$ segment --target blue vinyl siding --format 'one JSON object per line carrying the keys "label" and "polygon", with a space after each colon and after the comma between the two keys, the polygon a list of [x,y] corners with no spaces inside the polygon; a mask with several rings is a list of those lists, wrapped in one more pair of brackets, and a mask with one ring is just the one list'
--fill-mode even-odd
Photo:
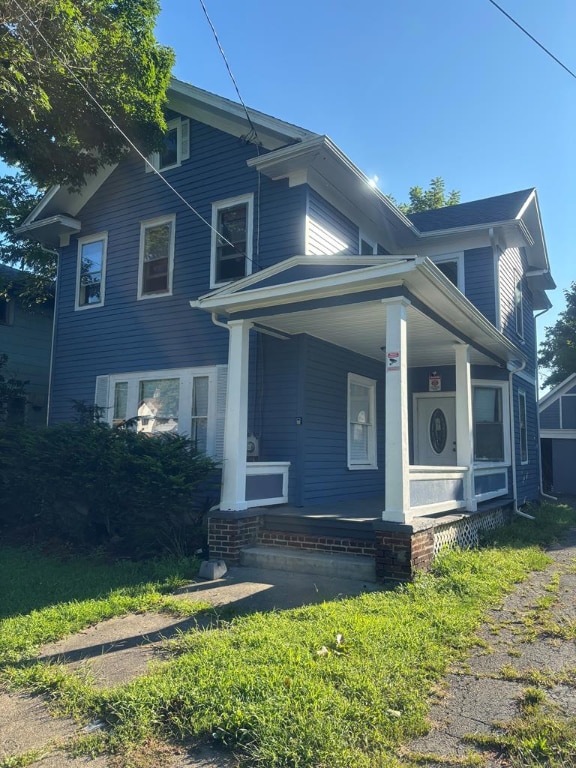
{"label": "blue vinyl siding", "polygon": [[575,395],[576,393],[576,386],[574,386],[570,388],[565,394],[569,395],[571,394]]}
{"label": "blue vinyl siding", "polygon": [[562,493],[576,495],[576,473],[574,468],[576,467],[576,440],[564,439],[552,439],[552,462],[553,466],[552,487],[553,493]]}
{"label": "blue vinyl siding", "polygon": [[[538,407],[534,387],[527,382],[514,376],[513,398],[514,408],[514,435],[513,445],[516,452],[516,464],[517,498],[519,504],[538,498],[540,493],[540,463],[538,437]],[[519,422],[519,392],[524,392],[526,396],[528,464],[521,464]]]}
{"label": "blue vinyl siding", "polygon": [[496,297],[494,267],[492,248],[488,247],[464,251],[465,295],[488,319],[494,325],[496,321]]}
{"label": "blue vinyl siding", "polygon": [[[129,157],[121,163],[78,215],[83,225],[80,236],[108,232],[105,306],[74,312],[77,260],[77,238],[72,238],[69,246],[63,249],[58,280],[58,333],[54,359],[51,422],[70,418],[72,398],[93,403],[96,375],[115,373],[227,363],[228,335],[224,329],[215,327],[207,314],[190,308],[189,301],[209,291],[211,230],[152,173],[146,173],[141,158]],[[258,174],[246,166],[246,160],[255,155],[256,149],[225,133],[191,120],[190,159],[166,173],[167,178],[207,221],[211,221],[212,202],[248,193],[255,195],[254,250],[259,242],[260,256],[254,255],[254,270],[304,251],[305,191],[303,187],[290,189],[286,181],[273,182],[263,176],[260,181],[261,208],[258,213]],[[140,222],[169,214],[176,214],[173,295],[137,300],[140,232]]]}
{"label": "blue vinyl siding", "polygon": [[568,396],[564,395],[561,399],[562,421],[562,429],[576,430],[576,396]]}
{"label": "blue vinyl siding", "polygon": [[328,255],[346,255],[358,253],[359,239],[359,228],[338,210],[319,195],[315,190],[308,188],[308,202],[307,206],[308,230],[307,255],[319,254]]}
{"label": "blue vinyl siding", "polygon": [[540,414],[540,425],[542,429],[560,429],[560,404],[559,400],[556,400],[543,410]]}
{"label": "blue vinyl siding", "polygon": [[533,297],[524,278],[522,282],[523,300],[523,338],[517,333],[516,328],[514,296],[515,296],[515,274],[524,275],[527,269],[527,264],[525,255],[522,248],[509,248],[499,256],[499,286],[501,331],[508,338],[520,349],[527,358],[526,372],[534,375],[536,368],[536,326],[533,314]]}

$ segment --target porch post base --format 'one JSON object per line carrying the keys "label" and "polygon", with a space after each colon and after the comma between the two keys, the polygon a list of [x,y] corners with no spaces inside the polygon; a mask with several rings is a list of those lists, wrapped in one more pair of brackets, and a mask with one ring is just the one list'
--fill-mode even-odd
{"label": "porch post base", "polygon": [[374,524],[376,539],[376,576],[383,579],[390,578],[405,581],[411,580],[418,571],[428,571],[432,564],[434,553],[434,535],[432,529],[417,530],[411,525],[382,521]]}
{"label": "porch post base", "polygon": [[261,522],[261,516],[256,509],[229,511],[211,511],[208,516],[208,547],[210,560],[224,560],[228,566],[238,565],[240,561],[240,553],[243,548],[256,542]]}

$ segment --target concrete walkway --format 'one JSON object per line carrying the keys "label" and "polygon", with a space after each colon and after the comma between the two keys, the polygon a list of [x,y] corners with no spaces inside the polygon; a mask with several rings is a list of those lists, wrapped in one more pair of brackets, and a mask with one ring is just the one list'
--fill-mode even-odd
{"label": "concrete walkway", "polygon": [[[517,713],[516,702],[527,683],[520,678],[535,670],[564,679],[562,684],[553,685],[546,694],[566,712],[576,717],[576,654],[574,642],[534,631],[533,613],[542,597],[551,594],[548,588],[553,578],[560,578],[556,601],[550,608],[550,617],[561,625],[576,623],[576,532],[549,553],[555,562],[543,573],[535,573],[506,599],[502,607],[489,613],[480,634],[485,646],[475,649],[468,660],[448,675],[441,698],[430,708],[431,733],[407,745],[406,757],[428,755],[428,768],[443,768],[474,750],[463,736],[475,732],[490,733],[495,721],[509,719]],[[149,661],[162,655],[164,642],[177,633],[199,625],[196,619],[181,620],[162,614],[148,613],[115,618],[40,649],[39,660],[64,662],[72,669],[89,671],[98,686],[118,685],[144,673]],[[195,583],[177,592],[178,599],[209,602],[228,618],[241,613],[286,609],[376,589],[376,585],[356,581],[244,568],[231,570],[222,580]],[[36,768],[115,768],[113,761],[100,757],[95,760],[69,757],[65,749],[72,739],[98,725],[83,730],[70,720],[52,717],[43,699],[0,691],[0,763],[28,751]],[[189,752],[158,744],[156,757],[144,764],[150,768],[235,768],[234,757],[209,747]],[[500,768],[505,764],[498,755],[478,751],[487,768]],[[214,617],[203,617],[201,626],[208,626]],[[571,684],[565,683],[571,669],[573,673]],[[511,669],[518,671],[512,680]]]}

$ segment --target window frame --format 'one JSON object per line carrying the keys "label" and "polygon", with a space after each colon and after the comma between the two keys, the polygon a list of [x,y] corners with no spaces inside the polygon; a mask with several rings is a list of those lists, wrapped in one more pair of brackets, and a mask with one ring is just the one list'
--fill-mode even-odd
{"label": "window frame", "polygon": [[[347,378],[347,417],[346,426],[347,448],[347,468],[352,471],[365,470],[378,470],[377,455],[377,434],[376,395],[377,381],[351,372],[349,372]],[[350,438],[352,421],[351,418],[351,385],[357,385],[365,387],[369,390],[369,405],[372,416],[371,422],[367,426],[369,427],[367,438],[368,447],[367,454],[367,461],[361,463],[352,459],[352,447]]]}
{"label": "window frame", "polygon": [[210,288],[217,288],[234,282],[236,280],[216,281],[217,271],[217,251],[219,227],[219,212],[242,205],[247,205],[246,219],[247,217],[246,236],[245,273],[243,277],[246,277],[252,274],[253,252],[254,206],[254,193],[249,193],[241,195],[213,202],[212,205],[212,217],[211,222],[212,226],[211,241],[210,276]]}
{"label": "window frame", "polygon": [[527,393],[523,390],[518,390],[518,421],[519,443],[520,461],[521,465],[527,465],[529,462],[528,437],[527,408]]}
{"label": "window frame", "polygon": [[[105,293],[106,271],[108,240],[108,232],[101,232],[96,234],[78,238],[77,253],[76,283],[75,294],[75,310],[80,311],[102,307],[105,302]],[[91,243],[103,241],[100,287],[100,301],[97,303],[92,303],[80,304],[81,276],[82,254],[84,246]]]}
{"label": "window frame", "polygon": [[465,294],[465,275],[464,252],[462,251],[452,253],[444,254],[429,257],[435,265],[448,262],[455,262],[457,266],[457,282],[455,285],[461,293]]}
{"label": "window frame", "polygon": [[[472,423],[474,444],[473,447],[473,462],[475,467],[480,468],[502,467],[511,465],[511,450],[510,417],[509,386],[508,382],[493,380],[472,380]],[[474,388],[501,389],[503,443],[503,451],[504,455],[503,460],[476,459],[476,421],[474,411]]]}
{"label": "window frame", "polygon": [[[175,168],[180,167],[183,161],[189,158],[190,154],[190,122],[187,118],[177,117],[166,122],[167,128],[166,135],[173,130],[177,130],[177,157],[176,162],[165,166],[160,166],[160,161],[161,155],[160,151],[153,152],[148,158],[148,162],[152,165],[154,169],[162,173]],[[146,162],[145,167],[146,172],[152,172],[150,166]]]}
{"label": "window frame", "polygon": [[513,298],[515,322],[515,330],[520,339],[524,339],[524,301],[523,278],[520,270],[514,268],[514,287],[513,285],[514,294]]}
{"label": "window frame", "polygon": [[[175,214],[170,214],[152,219],[141,221],[140,226],[139,262],[138,275],[138,292],[137,296],[138,300],[144,300],[171,296],[173,291],[173,275],[175,244],[175,232],[176,218]],[[167,279],[167,286],[166,290],[150,292],[143,292],[144,270],[144,254],[146,238],[146,230],[161,226],[169,223],[171,226],[171,232],[169,244]]]}
{"label": "window frame", "polygon": [[215,456],[216,446],[217,412],[217,366],[204,367],[176,369],[168,369],[112,374],[108,375],[108,383],[107,402],[104,419],[109,425],[114,426],[114,412],[116,385],[126,383],[127,387],[126,404],[126,420],[133,418],[132,413],[137,414],[141,382],[164,379],[168,380],[179,379],[178,425],[177,434],[192,437],[192,425],[194,417],[192,412],[194,380],[201,378],[208,378],[208,395],[206,441],[206,456]]}

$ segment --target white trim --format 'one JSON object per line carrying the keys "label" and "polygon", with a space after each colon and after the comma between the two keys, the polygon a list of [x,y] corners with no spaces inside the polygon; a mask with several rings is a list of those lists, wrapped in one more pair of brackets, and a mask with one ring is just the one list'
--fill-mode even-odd
{"label": "white trim", "polygon": [[552,439],[576,439],[576,429],[568,430],[545,429],[541,429],[540,434],[541,438]]}
{"label": "white trim", "polygon": [[509,486],[507,466],[502,466],[495,467],[484,467],[476,469],[474,473],[475,477],[479,477],[488,475],[503,474],[505,481],[504,486],[498,489],[475,495],[476,502],[481,502],[508,494]]}
{"label": "white trim", "polygon": [[[358,247],[358,255],[373,256],[377,255],[377,251],[378,247],[377,241],[373,238],[367,235],[363,230],[359,230]],[[372,248],[372,254],[362,254],[362,242],[364,242]]]}
{"label": "white trim", "polygon": [[[472,409],[473,425],[475,424],[473,402],[474,404],[474,390],[476,387],[487,388],[499,388],[502,392],[501,396],[502,404],[502,418],[504,459],[501,461],[485,461],[474,458],[475,475],[479,470],[486,469],[506,468],[511,465],[511,433],[510,435],[511,423],[509,393],[509,383],[505,381],[473,379],[471,383],[472,387]],[[476,446],[474,443],[474,457],[476,453]]]}
{"label": "white trim", "polygon": [[[523,280],[521,271],[516,265],[513,269],[513,274],[514,284],[513,288],[514,292],[513,300],[514,308],[514,313],[515,331],[519,338],[524,342],[524,299]],[[520,316],[520,323],[517,321]]]}
{"label": "white trim", "polygon": [[503,252],[499,246],[495,244],[493,250],[494,289],[495,313],[495,326],[498,331],[502,332],[502,319],[501,296],[500,265],[500,258]]}
{"label": "white trim", "polygon": [[447,501],[413,507],[410,510],[413,517],[421,517],[444,512],[450,512],[460,510],[466,508],[466,502],[462,500],[449,500]]}
{"label": "white trim", "polygon": [[[176,162],[166,166],[160,166],[161,151],[154,151],[148,158],[148,162],[158,171],[163,173],[181,165],[183,161],[189,157],[190,129],[189,120],[178,117],[167,122],[166,137],[170,131],[176,130],[177,134],[176,139],[176,149],[177,151]],[[150,166],[146,162],[145,167],[146,172],[152,172]]]}
{"label": "white trim", "polygon": [[286,504],[288,501],[288,483],[290,462],[248,462],[246,465],[246,476],[282,475],[282,495],[278,497],[247,500],[246,503],[248,508],[281,504]]}
{"label": "white trim", "polygon": [[216,282],[216,263],[217,241],[219,226],[218,220],[220,211],[242,205],[246,205],[246,244],[245,267],[245,277],[251,275],[252,271],[253,255],[254,193],[246,194],[212,202],[212,220],[210,270],[210,288],[218,288],[229,285],[237,280]]}
{"label": "white trim", "polygon": [[435,264],[450,262],[456,262],[457,266],[457,280],[456,287],[465,295],[465,270],[464,251],[458,251],[451,253],[445,253],[427,257]]}
{"label": "white trim", "polygon": [[[518,397],[518,420],[519,442],[520,464],[526,466],[529,462],[528,432],[527,415],[527,394],[525,390],[518,389],[517,393]],[[525,444],[526,452],[525,450],[526,457],[525,461],[522,458],[522,432],[521,428],[522,420],[522,413],[524,416]],[[522,404],[522,399],[523,401],[523,407]]]}
{"label": "white trim", "polygon": [[[75,310],[80,311],[104,306],[105,294],[106,262],[107,256],[108,232],[102,232],[92,235],[83,237],[78,239],[76,276],[75,297]],[[84,246],[96,242],[103,242],[101,269],[100,290],[100,302],[89,304],[80,304],[81,270],[82,251]]]}
{"label": "white trim", "polygon": [[571,374],[562,382],[558,384],[541,398],[539,402],[539,410],[541,412],[561,397],[570,389],[574,386],[576,386],[576,372]]}
{"label": "white trim", "polygon": [[[138,300],[146,299],[150,299],[172,295],[173,272],[175,245],[175,230],[176,218],[175,214],[158,217],[140,222],[139,266],[138,271],[138,291],[137,296]],[[167,223],[171,225],[168,259],[168,263],[167,286],[166,290],[144,293],[143,288],[144,266],[144,250],[146,231],[149,229],[161,226]]]}
{"label": "white trim", "polygon": [[[349,372],[347,379],[347,466],[349,470],[374,470],[378,469],[377,460],[377,433],[376,410],[376,389],[377,381],[354,373]],[[368,388],[369,400],[369,407],[371,415],[371,421],[367,424],[368,428],[367,440],[368,444],[367,449],[368,453],[366,462],[362,463],[353,460],[351,456],[350,429],[352,423],[351,418],[351,404],[350,389],[353,384]]]}
{"label": "white trim", "polygon": [[[412,411],[413,417],[412,422],[412,433],[414,460],[416,464],[410,465],[410,473],[416,467],[426,466],[417,463],[416,458],[420,456],[419,423],[418,404],[419,400],[437,399],[442,397],[454,400],[454,405],[455,421],[454,425],[455,429],[455,438],[457,441],[457,426],[456,411],[457,403],[455,391],[442,391],[438,392],[412,392]],[[450,464],[444,465],[429,465],[436,466],[442,469],[452,470],[454,466]]]}

